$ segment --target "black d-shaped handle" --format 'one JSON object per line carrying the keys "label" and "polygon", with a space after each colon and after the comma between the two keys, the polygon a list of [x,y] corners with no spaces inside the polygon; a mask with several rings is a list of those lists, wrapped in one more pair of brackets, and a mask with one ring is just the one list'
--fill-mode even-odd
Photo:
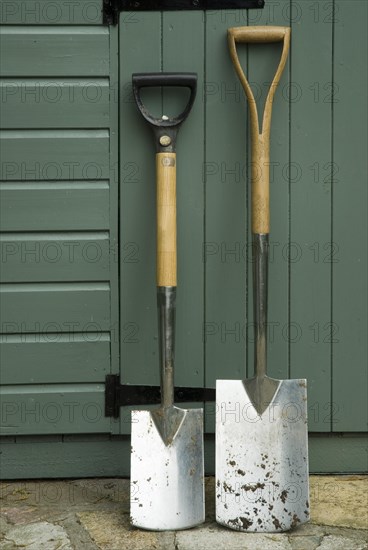
{"label": "black d-shaped handle", "polygon": [[[176,138],[177,132],[181,124],[187,117],[193,105],[195,99],[197,87],[197,73],[163,73],[137,73],[132,75],[132,80],[133,92],[136,103],[142,115],[151,126],[155,137],[157,152],[175,152]],[[158,118],[151,115],[143,103],[141,97],[140,93],[142,87],[186,87],[190,89],[190,97],[184,110],[178,115],[174,117],[166,117]]]}

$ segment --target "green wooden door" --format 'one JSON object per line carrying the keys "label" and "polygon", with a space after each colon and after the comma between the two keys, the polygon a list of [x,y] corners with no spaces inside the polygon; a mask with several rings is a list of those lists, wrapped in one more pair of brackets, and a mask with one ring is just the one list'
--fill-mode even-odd
{"label": "green wooden door", "polygon": [[[176,384],[212,387],[217,378],[240,378],[253,375],[252,289],[249,220],[249,184],[250,150],[246,101],[230,61],[226,40],[227,27],[247,25],[291,25],[292,49],[275,98],[271,134],[271,231],[269,307],[269,373],[278,378],[307,377],[311,471],[362,471],[365,467],[367,328],[367,298],[366,129],[367,50],[364,24],[368,10],[366,2],[290,0],[267,1],[264,10],[145,13],[121,13],[118,27],[102,25],[101,0],[79,2],[77,7],[43,0],[32,6],[18,0],[1,4],[1,132],[0,136],[1,278],[1,392],[2,476],[9,477],[129,475],[130,409],[122,407],[119,421],[104,417],[104,384],[106,374],[119,373],[123,383],[159,383],[155,286],[155,191],[154,148],[151,132],[138,113],[131,94],[132,72],[191,71],[198,72],[198,94],[193,110],[180,131],[178,142],[178,273]],[[240,55],[258,101],[261,105],[279,56],[277,46],[244,47]],[[174,114],[184,97],[150,94],[146,101],[160,114]],[[214,404],[206,406],[206,471],[213,472]]]}
{"label": "green wooden door", "polygon": [[1,5],[4,24],[1,29],[1,184],[1,363],[2,435],[55,435],[112,432],[111,419],[104,417],[104,383],[106,374],[119,370],[116,335],[118,318],[117,253],[117,182],[114,178],[113,163],[117,161],[114,137],[116,133],[115,104],[109,98],[115,80],[111,52],[116,47],[108,28],[101,24],[100,2],[79,2],[72,14],[67,6],[44,1],[36,3],[10,2]]}
{"label": "green wooden door", "polygon": [[[367,427],[366,258],[367,235],[365,150],[368,138],[362,122],[365,118],[366,49],[363,45],[367,4],[355,1],[353,17],[349,2],[266,2],[266,9],[246,12],[222,11],[202,13],[136,13],[135,24],[120,18],[120,85],[122,92],[120,119],[121,159],[120,172],[121,219],[120,238],[129,253],[121,260],[122,380],[128,383],[158,383],[155,283],[154,147],[151,132],[136,110],[130,91],[131,72],[160,71],[197,71],[199,88],[195,107],[181,131],[178,143],[178,275],[176,384],[213,386],[217,378],[242,378],[253,374],[253,345],[249,189],[250,149],[246,102],[229,57],[226,40],[227,27],[245,25],[287,25],[292,27],[292,42],[288,63],[275,97],[271,137],[271,221],[269,308],[269,373],[276,378],[307,377],[311,460],[312,470],[324,469],[326,455],[332,466],[338,447],[344,464],[340,470],[350,469],[351,461],[364,465],[365,457],[361,447]],[[259,105],[262,106],[281,51],[273,45],[242,47],[241,57]],[[170,108],[167,96],[146,98],[159,116]],[[206,433],[214,433],[214,406],[206,405]],[[130,431],[124,416],[123,433]],[[361,40],[347,39],[355,33]],[[209,439],[208,452],[214,451]]]}
{"label": "green wooden door", "polygon": [[[271,226],[269,312],[269,373],[277,379],[307,377],[309,417],[312,453],[324,443],[344,433],[365,433],[367,428],[366,259],[367,231],[365,150],[368,138],[361,121],[366,119],[366,52],[363,25],[368,5],[362,2],[321,2],[284,0],[277,3],[266,2],[266,9],[246,12],[134,13],[134,22],[120,18],[120,80],[121,95],[120,124],[121,155],[120,174],[121,217],[120,238],[128,253],[120,259],[122,381],[130,383],[158,383],[156,306],[155,301],[155,220],[154,147],[150,130],[135,108],[130,85],[132,72],[159,71],[197,71],[199,86],[195,107],[178,135],[178,217],[177,384],[213,386],[217,378],[242,378],[253,374],[253,345],[249,189],[250,148],[246,100],[229,58],[226,37],[227,27],[245,25],[287,25],[292,27],[292,43],[288,63],[275,97],[271,137]],[[281,51],[275,44],[240,48],[243,62],[259,105],[263,103]],[[150,96],[146,102],[160,115],[173,108],[166,96]],[[214,432],[214,406],[207,405],[206,432]],[[355,448],[356,441],[341,439],[341,448]],[[122,425],[123,433],[130,431],[126,421]]]}

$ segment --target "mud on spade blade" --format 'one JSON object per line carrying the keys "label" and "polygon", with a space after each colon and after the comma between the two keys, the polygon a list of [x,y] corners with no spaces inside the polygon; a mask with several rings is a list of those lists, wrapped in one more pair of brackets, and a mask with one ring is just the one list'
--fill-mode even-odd
{"label": "mud on spade blade", "polygon": [[243,381],[239,380],[218,381],[216,389],[217,402],[216,439],[221,442],[216,448],[216,521],[235,530],[254,532],[278,532],[288,530],[309,520],[308,451],[306,423],[307,419],[306,384],[305,379],[280,381],[275,396],[262,415],[257,412],[247,392]]}

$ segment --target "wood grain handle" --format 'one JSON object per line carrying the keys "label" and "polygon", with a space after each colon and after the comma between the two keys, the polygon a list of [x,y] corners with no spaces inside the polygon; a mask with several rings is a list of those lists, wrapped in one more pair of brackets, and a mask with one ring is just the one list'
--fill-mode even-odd
{"label": "wood grain handle", "polygon": [[[272,106],[275,92],[285,66],[290,45],[290,37],[291,29],[287,27],[241,27],[228,29],[228,41],[231,59],[244,90],[248,100],[251,126],[252,154],[251,186],[252,216],[252,233],[269,234],[269,164],[270,157],[269,152],[270,130],[271,126]],[[256,102],[248,81],[242,69],[235,45],[239,43],[256,43],[283,42],[283,48],[279,64],[269,90],[266,100],[260,129]]]}
{"label": "wood grain handle", "polygon": [[164,286],[176,287],[177,281],[176,223],[176,153],[156,153],[156,167],[157,199],[156,203],[157,211],[157,286],[161,287]]}
{"label": "wood grain handle", "polygon": [[271,26],[250,26],[246,27],[234,27],[228,29],[228,34],[235,42],[246,43],[267,43],[283,41],[285,36],[291,29],[287,27]]}
{"label": "wood grain handle", "polygon": [[269,138],[265,139],[263,135],[258,135],[252,142],[251,182],[251,217],[252,233],[259,234],[269,234],[270,230],[269,186]]}

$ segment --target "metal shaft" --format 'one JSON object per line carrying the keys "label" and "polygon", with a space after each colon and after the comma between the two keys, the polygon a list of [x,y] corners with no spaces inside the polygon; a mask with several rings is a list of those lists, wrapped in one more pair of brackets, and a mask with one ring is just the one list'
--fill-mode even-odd
{"label": "metal shaft", "polygon": [[267,304],[268,282],[268,264],[269,234],[258,234],[252,233],[253,247],[253,298],[255,335],[254,354],[254,362],[255,376],[262,379],[267,373]]}
{"label": "metal shaft", "polygon": [[174,405],[174,369],[175,347],[175,324],[176,302],[176,287],[157,287],[158,324],[159,332],[159,349],[160,371],[161,397],[161,407],[168,408]]}

